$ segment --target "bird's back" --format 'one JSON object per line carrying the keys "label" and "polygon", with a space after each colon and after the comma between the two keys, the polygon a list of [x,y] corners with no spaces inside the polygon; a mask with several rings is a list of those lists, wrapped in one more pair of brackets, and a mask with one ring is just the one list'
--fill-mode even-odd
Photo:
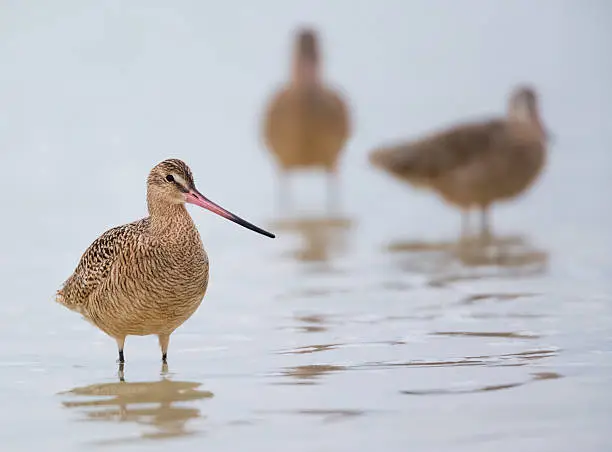
{"label": "bird's back", "polygon": [[284,170],[304,167],[322,167],[328,170],[334,169],[341,151],[350,133],[349,115],[346,103],[338,93],[328,88],[318,86],[309,88],[294,88],[290,87],[282,89],[273,96],[264,120],[264,136],[266,144]]}
{"label": "bird's back", "polygon": [[88,247],[82,256],[74,272],[65,282],[57,294],[56,300],[70,309],[79,311],[88,301],[93,292],[108,280],[113,267],[122,257],[136,250],[141,237],[145,234],[149,226],[149,217],[134,222],[113,228],[105,232]]}

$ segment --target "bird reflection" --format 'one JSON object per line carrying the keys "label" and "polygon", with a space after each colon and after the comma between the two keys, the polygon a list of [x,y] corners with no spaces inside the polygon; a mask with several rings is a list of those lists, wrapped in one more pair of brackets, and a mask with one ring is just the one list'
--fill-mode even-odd
{"label": "bird reflection", "polygon": [[352,225],[351,219],[340,217],[305,217],[303,218],[298,218],[274,221],[274,227],[279,230],[285,231],[296,234],[302,238],[302,246],[297,250],[292,252],[291,256],[297,260],[303,262],[327,262],[334,256],[344,253],[347,248],[347,234]]}
{"label": "bird reflection", "polygon": [[312,365],[305,365],[287,368],[283,370],[282,375],[287,377],[291,377],[292,381],[287,382],[283,382],[283,384],[311,385],[317,384],[319,379],[324,376],[333,373],[347,370],[348,367],[328,364],[314,364]]}
{"label": "bird reflection", "polygon": [[464,239],[454,242],[397,241],[385,246],[385,251],[401,256],[398,265],[404,270],[431,275],[429,284],[433,286],[441,286],[456,281],[468,279],[479,279],[489,277],[508,277],[531,276],[542,274],[547,270],[548,260],[548,252],[538,249],[523,236],[492,236],[489,240],[483,241],[478,238],[468,240]]}
{"label": "bird reflection", "polygon": [[199,409],[176,404],[182,402],[191,402],[197,400],[212,398],[214,393],[198,389],[200,383],[184,381],[172,381],[164,376],[160,381],[150,382],[129,382],[121,381],[114,383],[104,383],[74,388],[61,394],[71,398],[61,403],[64,407],[78,410],[86,420],[93,421],[128,423],[135,423],[152,429],[141,433],[140,439],[160,439],[190,435],[194,433],[186,428],[187,422],[202,416]]}

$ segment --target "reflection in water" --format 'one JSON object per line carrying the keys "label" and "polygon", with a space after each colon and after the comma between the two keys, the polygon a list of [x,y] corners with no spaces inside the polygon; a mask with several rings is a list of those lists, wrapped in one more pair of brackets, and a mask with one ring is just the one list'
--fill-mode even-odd
{"label": "reflection in water", "polygon": [[72,409],[78,409],[85,419],[92,421],[136,423],[145,426],[152,427],[152,430],[142,433],[140,439],[161,439],[189,435],[195,433],[186,429],[186,422],[201,417],[201,410],[175,404],[182,402],[187,402],[214,397],[212,392],[196,389],[202,384],[194,382],[176,381],[164,378],[156,382],[124,382],[97,384],[75,388],[61,394],[70,396],[71,400],[61,402],[63,406]]}
{"label": "reflection in water", "polygon": [[324,217],[320,218],[312,217],[310,218],[298,218],[274,221],[273,224],[274,229],[280,232],[285,231],[299,235],[303,240],[301,248],[290,254],[295,259],[302,262],[316,262],[320,263],[329,261],[332,255],[338,255],[344,253],[347,247],[347,233],[352,226],[352,221],[347,218],[335,217]]}
{"label": "reflection in water", "polygon": [[333,422],[347,419],[366,414],[365,410],[345,409],[303,409],[295,411],[295,414],[307,415],[316,416],[322,416],[324,422]]}
{"label": "reflection in water", "polygon": [[[334,373],[341,372],[365,371],[404,368],[443,368],[480,366],[481,367],[519,367],[531,365],[538,361],[557,356],[559,350],[547,348],[548,349],[533,349],[520,352],[495,355],[470,356],[453,358],[425,360],[368,362],[349,365],[320,364],[297,366],[283,369],[280,373],[283,377],[290,377],[291,381],[276,382],[272,384],[312,385],[320,383],[321,377]],[[534,374],[534,380],[561,378],[559,374],[552,372],[542,372]],[[486,389],[481,388],[477,390],[471,389],[469,392],[507,388],[487,384]],[[525,383],[518,383],[506,387],[520,386]],[[272,377],[276,377],[280,374],[276,373]],[[443,390],[436,390],[439,394]]]}
{"label": "reflection in water", "polygon": [[342,344],[321,344],[317,345],[303,346],[280,352],[280,354],[308,354],[325,351],[332,350],[337,348]]}
{"label": "reflection in water", "polygon": [[466,297],[460,301],[460,304],[468,305],[472,305],[478,303],[490,301],[512,301],[525,298],[536,296],[538,294],[530,293],[488,293],[484,294],[474,294]]}
{"label": "reflection in water", "polygon": [[506,366],[517,367],[534,364],[533,362],[556,356],[558,353],[558,349],[536,349],[521,352],[497,355],[492,355],[470,356],[465,357],[440,360],[414,360],[406,362],[392,362],[388,361],[380,362],[372,362],[351,366],[350,369],[390,369],[400,367],[455,367],[474,366],[501,367]]}
{"label": "reflection in water", "polygon": [[321,288],[313,287],[311,288],[302,288],[294,290],[286,294],[279,296],[279,298],[290,299],[295,299],[316,298],[332,294],[346,294],[351,292],[352,290],[338,287],[333,288],[329,287]]}
{"label": "reflection in water", "polygon": [[297,320],[303,323],[303,325],[300,325],[300,331],[308,333],[317,333],[324,332],[329,330],[329,323],[324,316],[315,314],[313,315],[308,315],[296,316]]}
{"label": "reflection in water", "polygon": [[283,415],[288,414],[311,416],[320,417],[324,423],[341,421],[364,415],[371,411],[352,409],[298,409],[300,410],[261,411],[261,413],[274,413]]}
{"label": "reflection in water", "polygon": [[536,381],[556,379],[562,378],[562,375],[554,372],[543,372],[539,373],[534,373],[529,380],[511,383],[492,385],[488,385],[472,387],[460,387],[448,389],[412,390],[408,390],[400,391],[401,394],[410,395],[437,395],[460,394],[464,394],[486,392],[515,388]]}
{"label": "reflection in water", "polygon": [[282,326],[278,328],[304,333],[324,333],[329,331],[332,325],[336,324],[339,322],[330,320],[329,315],[315,314],[304,315],[294,314],[291,319],[291,324],[286,326]]}
{"label": "reflection in water", "polygon": [[291,377],[296,380],[289,383],[283,383],[286,384],[311,385],[316,384],[318,379],[325,375],[336,372],[342,371],[347,369],[348,367],[328,364],[316,364],[314,365],[306,365],[287,368],[282,373],[282,375]]}
{"label": "reflection in water", "polygon": [[459,336],[472,337],[495,338],[524,339],[536,339],[540,337],[539,335],[531,333],[525,332],[483,332],[461,331],[447,331],[443,332],[434,332],[430,335],[441,336]]}
{"label": "reflection in water", "polygon": [[456,281],[494,277],[504,277],[533,276],[542,274],[546,271],[548,262],[548,252],[537,249],[523,237],[516,236],[492,237],[486,241],[480,239],[466,240],[455,242],[393,242],[384,249],[390,253],[401,255],[401,259],[398,263],[403,270],[432,275],[428,283],[432,286],[443,286]]}

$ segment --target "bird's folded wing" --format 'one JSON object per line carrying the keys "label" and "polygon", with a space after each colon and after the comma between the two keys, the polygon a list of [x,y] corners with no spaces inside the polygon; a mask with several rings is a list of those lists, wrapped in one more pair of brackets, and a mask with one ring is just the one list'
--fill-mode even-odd
{"label": "bird's folded wing", "polygon": [[108,279],[113,265],[121,256],[129,251],[131,247],[137,246],[139,238],[147,228],[149,218],[113,228],[105,232],[93,242],[83,254],[77,267],[74,272],[66,281],[63,286],[57,293],[56,300],[67,306],[77,306],[86,302],[93,291]]}
{"label": "bird's folded wing", "polygon": [[489,122],[468,124],[455,127],[440,133],[433,134],[420,140],[379,149],[373,152],[371,156],[372,163],[404,177],[429,178],[434,178],[481,158],[493,149],[504,132],[504,121],[490,121]]}

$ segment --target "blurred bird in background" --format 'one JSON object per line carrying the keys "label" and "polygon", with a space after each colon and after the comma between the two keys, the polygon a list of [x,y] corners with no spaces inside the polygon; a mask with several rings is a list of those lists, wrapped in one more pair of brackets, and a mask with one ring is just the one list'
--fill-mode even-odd
{"label": "blurred bird in background", "polygon": [[298,31],[296,36],[290,81],[273,95],[265,113],[263,124],[263,134],[266,145],[275,158],[279,171],[279,207],[284,210],[291,201],[288,184],[288,172],[304,169],[319,168],[327,172],[327,205],[330,212],[339,209],[340,199],[338,183],[338,163],[340,155],[349,137],[351,130],[348,106],[340,94],[325,83],[322,77],[321,62],[321,54],[317,34],[313,29],[303,28]]}
{"label": "blurred bird in background", "polygon": [[415,141],[378,148],[370,153],[369,159],[372,164],[393,176],[414,186],[429,189],[439,194],[447,202],[462,210],[461,238],[469,236],[469,209],[476,208],[481,211],[480,238],[488,238],[491,234],[489,216],[489,209],[496,202],[512,199],[524,193],[537,179],[545,164],[548,137],[539,114],[538,98],[535,89],[529,86],[517,86],[510,95],[506,117],[479,122],[469,122],[435,132]]}

